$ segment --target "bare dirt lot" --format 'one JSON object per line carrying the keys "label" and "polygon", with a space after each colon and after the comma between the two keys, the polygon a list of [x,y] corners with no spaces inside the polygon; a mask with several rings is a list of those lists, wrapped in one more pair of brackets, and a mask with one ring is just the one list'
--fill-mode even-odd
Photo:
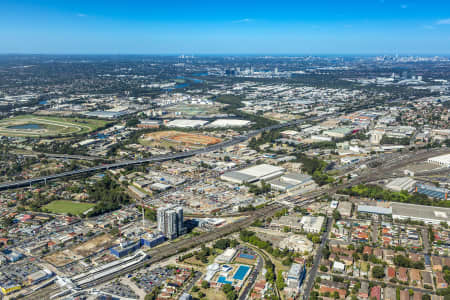
{"label": "bare dirt lot", "polygon": [[53,253],[45,257],[45,260],[57,267],[63,266],[65,265],[84,258],[97,252],[103,249],[111,247],[113,243],[114,239],[109,234],[105,234],[96,237],[86,242],[69,249],[67,249]]}
{"label": "bare dirt lot", "polygon": [[205,146],[215,144],[221,142],[221,139],[215,137],[204,135],[192,133],[183,132],[175,131],[162,131],[158,132],[155,132],[147,134],[142,139],[148,141],[153,141],[157,142],[164,141],[171,143],[181,143],[189,145],[200,145]]}
{"label": "bare dirt lot", "polygon": [[73,251],[77,254],[83,256],[83,257],[91,255],[95,253],[104,248],[108,248],[112,246],[114,240],[111,235],[107,234],[106,234],[95,237],[95,238],[88,241],[73,248]]}

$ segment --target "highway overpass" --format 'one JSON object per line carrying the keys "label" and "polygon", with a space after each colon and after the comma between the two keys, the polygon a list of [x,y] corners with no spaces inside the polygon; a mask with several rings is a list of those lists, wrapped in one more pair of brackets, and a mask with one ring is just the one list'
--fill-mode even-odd
{"label": "highway overpass", "polygon": [[0,190],[4,190],[30,186],[34,184],[41,183],[61,178],[73,176],[90,173],[100,172],[112,169],[147,163],[159,162],[176,159],[186,158],[192,156],[217,150],[241,143],[252,137],[253,137],[265,131],[269,131],[313,121],[317,121],[324,118],[324,116],[320,117],[313,117],[270,126],[260,129],[251,131],[244,135],[239,136],[227,141],[213,145],[200,149],[189,151],[166,154],[144,159],[122,161],[114,163],[100,165],[95,167],[85,168],[56,174],[47,176],[38,177],[20,181],[1,183],[0,186]]}

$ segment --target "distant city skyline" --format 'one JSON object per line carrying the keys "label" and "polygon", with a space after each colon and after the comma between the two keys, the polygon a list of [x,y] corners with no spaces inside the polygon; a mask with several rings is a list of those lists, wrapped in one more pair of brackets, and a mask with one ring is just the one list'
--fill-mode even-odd
{"label": "distant city skyline", "polygon": [[225,2],[209,1],[173,1],[169,2],[155,1],[87,1],[25,0],[21,1],[3,0],[0,4],[0,53],[37,54],[159,54],[184,55],[221,54],[248,55],[253,54],[282,55],[341,55],[345,54],[368,55],[450,55],[450,3],[446,1],[399,1],[395,0],[339,1],[326,0],[320,1],[229,1]]}

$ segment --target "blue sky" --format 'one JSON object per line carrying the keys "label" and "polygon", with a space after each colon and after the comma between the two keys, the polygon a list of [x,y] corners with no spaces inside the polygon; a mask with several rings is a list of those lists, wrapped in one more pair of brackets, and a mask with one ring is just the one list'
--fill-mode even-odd
{"label": "blue sky", "polygon": [[213,0],[205,1],[149,0],[145,1],[61,0],[0,0],[0,53],[99,54],[396,54],[450,54],[450,0],[437,1],[355,0],[239,1],[231,0],[225,1]]}

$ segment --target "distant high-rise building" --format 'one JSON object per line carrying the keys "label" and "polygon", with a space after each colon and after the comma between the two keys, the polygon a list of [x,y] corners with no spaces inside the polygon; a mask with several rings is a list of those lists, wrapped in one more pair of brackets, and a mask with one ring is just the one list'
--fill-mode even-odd
{"label": "distant high-rise building", "polygon": [[177,235],[181,235],[183,233],[184,221],[183,211],[182,207],[178,207],[174,209],[177,215]]}
{"label": "distant high-rise building", "polygon": [[161,207],[157,209],[157,227],[159,231],[164,232],[165,230],[165,213],[166,209],[165,207]]}
{"label": "distant high-rise building", "polygon": [[168,210],[165,212],[166,224],[166,231],[164,232],[167,237],[167,238],[172,239],[176,238],[178,235],[178,223],[176,211],[172,210]]}
{"label": "distant high-rise building", "polygon": [[277,74],[278,74],[278,68],[276,66],[274,69],[274,73]]}
{"label": "distant high-rise building", "polygon": [[183,209],[180,207],[160,207],[157,211],[157,218],[158,230],[162,232],[168,239],[173,239],[179,236],[184,233],[184,226]]}

